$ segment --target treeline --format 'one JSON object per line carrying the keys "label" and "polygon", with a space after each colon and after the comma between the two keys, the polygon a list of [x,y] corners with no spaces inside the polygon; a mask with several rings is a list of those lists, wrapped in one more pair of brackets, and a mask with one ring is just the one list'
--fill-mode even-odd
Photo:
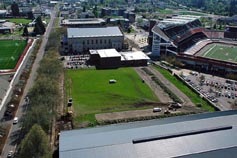
{"label": "treeline", "polygon": [[187,6],[187,7],[196,8],[200,9],[209,13],[213,13],[219,15],[233,16],[233,15],[237,14],[237,0],[173,0],[177,5],[180,4]]}
{"label": "treeline", "polygon": [[[56,116],[57,112],[56,113],[57,108],[61,103],[61,94],[59,88],[59,81],[63,71],[61,62],[58,56],[58,52],[55,45],[52,45],[48,47],[37,71],[38,72],[37,77],[35,81],[33,86],[28,94],[29,102],[28,108],[26,114],[23,119],[22,128],[22,134],[26,135],[20,145],[20,150],[19,157],[21,158],[30,157],[28,158],[34,157],[45,158],[52,157],[52,153],[50,148],[48,136],[50,137],[52,133],[52,126]],[[57,41],[59,44],[59,38],[54,36],[54,38],[50,35],[49,39],[49,43],[54,43]]]}

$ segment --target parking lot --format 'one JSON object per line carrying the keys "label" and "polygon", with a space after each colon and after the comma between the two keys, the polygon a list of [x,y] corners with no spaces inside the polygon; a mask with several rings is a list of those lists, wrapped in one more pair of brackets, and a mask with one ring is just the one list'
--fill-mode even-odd
{"label": "parking lot", "polygon": [[64,56],[64,67],[68,69],[75,69],[82,68],[86,68],[88,67],[87,62],[89,59],[89,55],[87,54],[85,55],[80,55],[68,56]]}
{"label": "parking lot", "polygon": [[205,97],[213,103],[225,110],[232,109],[234,104],[237,100],[237,81],[230,80],[223,78],[206,74],[190,71],[190,73],[189,74],[184,76],[184,80],[191,86],[196,90],[199,92],[201,97]]}

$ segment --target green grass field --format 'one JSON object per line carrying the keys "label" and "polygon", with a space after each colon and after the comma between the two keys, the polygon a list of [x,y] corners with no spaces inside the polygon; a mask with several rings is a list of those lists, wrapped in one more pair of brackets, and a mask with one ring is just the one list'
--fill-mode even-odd
{"label": "green grass field", "polygon": [[19,23],[23,24],[27,24],[31,22],[33,20],[21,18],[10,18],[8,19],[3,19],[6,20],[10,22],[16,23],[17,24],[21,24]]}
{"label": "green grass field", "polygon": [[219,60],[231,62],[237,62],[237,48],[236,46],[232,46],[219,44],[212,44],[208,47],[210,48],[201,55],[204,57],[205,57]]}
{"label": "green grass field", "polygon": [[13,69],[17,63],[19,58],[23,52],[24,49],[27,43],[24,39],[24,41],[16,40],[0,40],[0,46],[1,50],[0,51],[0,70],[5,69]]}
{"label": "green grass field", "polygon": [[[159,100],[157,98],[148,86],[144,83],[142,83],[141,79],[133,68],[121,68],[119,69],[107,70],[96,70],[92,69],[86,70],[67,70],[66,75],[66,86],[67,96],[73,98],[73,106],[75,115],[74,120],[76,124],[83,123],[81,122],[85,121],[93,123],[95,120],[95,113],[102,113],[120,111],[138,109],[144,109],[149,107],[145,106],[147,102],[156,102]],[[109,79],[115,79],[118,83],[109,84]]]}

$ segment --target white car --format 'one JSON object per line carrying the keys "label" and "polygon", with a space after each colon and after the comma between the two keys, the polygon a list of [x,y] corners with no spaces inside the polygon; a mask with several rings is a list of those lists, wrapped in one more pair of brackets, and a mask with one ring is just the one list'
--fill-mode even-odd
{"label": "white car", "polygon": [[11,150],[10,152],[9,150],[9,154],[8,152],[7,158],[12,158],[14,154],[15,153]]}
{"label": "white car", "polygon": [[18,122],[18,117],[14,117],[13,122],[13,124],[17,124]]}
{"label": "white car", "polygon": [[153,112],[161,112],[162,109],[157,107],[155,107],[154,109],[153,107]]}

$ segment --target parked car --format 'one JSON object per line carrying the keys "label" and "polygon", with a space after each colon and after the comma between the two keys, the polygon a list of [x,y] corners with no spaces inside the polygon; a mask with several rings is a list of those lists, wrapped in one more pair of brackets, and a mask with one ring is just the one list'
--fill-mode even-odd
{"label": "parked car", "polygon": [[156,108],[153,108],[153,112],[161,112],[162,109],[158,107],[154,107]]}
{"label": "parked car", "polygon": [[8,152],[7,157],[8,158],[13,158],[14,154],[14,152],[12,150]]}
{"label": "parked car", "polygon": [[18,117],[14,117],[13,122],[13,124],[17,124],[18,122]]}

